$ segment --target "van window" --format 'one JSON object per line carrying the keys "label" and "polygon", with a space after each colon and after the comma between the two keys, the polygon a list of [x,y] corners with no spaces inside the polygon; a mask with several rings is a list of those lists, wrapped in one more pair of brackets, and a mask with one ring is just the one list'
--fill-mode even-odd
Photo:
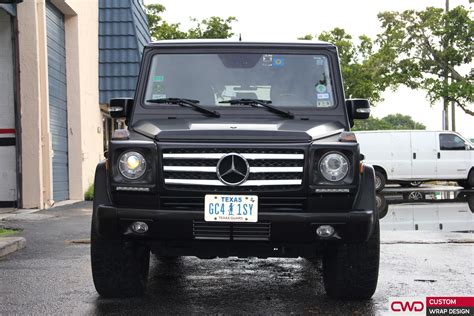
{"label": "van window", "polygon": [[465,141],[461,138],[458,136],[454,134],[441,134],[439,135],[440,141],[440,150],[465,150]]}

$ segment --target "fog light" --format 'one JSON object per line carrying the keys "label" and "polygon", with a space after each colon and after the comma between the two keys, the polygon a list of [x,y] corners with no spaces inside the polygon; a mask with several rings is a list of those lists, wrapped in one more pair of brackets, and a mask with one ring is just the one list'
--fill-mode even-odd
{"label": "fog light", "polygon": [[132,231],[133,231],[140,234],[145,233],[148,231],[148,225],[144,222],[136,221],[138,222],[134,222],[131,226]]}
{"label": "fog light", "polygon": [[316,230],[316,232],[319,237],[323,237],[326,238],[331,236],[334,234],[335,230],[332,226],[328,225],[321,225],[323,226],[319,226]]}

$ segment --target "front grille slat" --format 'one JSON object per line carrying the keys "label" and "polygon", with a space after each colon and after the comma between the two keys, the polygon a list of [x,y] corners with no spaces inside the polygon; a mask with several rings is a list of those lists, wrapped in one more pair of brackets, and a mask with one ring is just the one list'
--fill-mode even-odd
{"label": "front grille slat", "polygon": [[[306,198],[288,197],[259,197],[259,204],[258,208],[259,212],[283,212],[287,211],[298,212],[304,212],[305,208]],[[178,198],[175,196],[160,196],[160,204],[163,209],[172,210],[183,210],[204,211],[204,196],[197,197],[181,196]]]}
{"label": "front grille slat", "polygon": [[[303,181],[304,163],[304,151],[296,149],[252,149],[244,148],[240,149],[232,148],[178,148],[174,149],[164,149],[163,154],[163,161],[164,183],[166,188],[178,190],[189,189],[205,189],[209,187],[220,188],[224,187],[239,192],[290,188],[295,189],[301,187]],[[236,153],[242,156],[247,160],[249,167],[249,175],[246,181],[238,185],[227,185],[219,180],[217,174],[217,166],[219,159],[230,153]]]}
{"label": "front grille slat", "polygon": [[266,241],[270,240],[271,234],[271,225],[269,222],[251,223],[215,223],[195,220],[193,223],[193,233],[194,239],[201,240],[228,240],[251,241]]}

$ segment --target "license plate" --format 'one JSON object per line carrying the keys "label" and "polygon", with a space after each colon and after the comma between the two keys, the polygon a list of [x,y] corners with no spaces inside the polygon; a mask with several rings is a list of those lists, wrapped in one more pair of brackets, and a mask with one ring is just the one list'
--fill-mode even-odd
{"label": "license plate", "polygon": [[258,222],[258,196],[252,195],[205,195],[205,221],[212,222]]}

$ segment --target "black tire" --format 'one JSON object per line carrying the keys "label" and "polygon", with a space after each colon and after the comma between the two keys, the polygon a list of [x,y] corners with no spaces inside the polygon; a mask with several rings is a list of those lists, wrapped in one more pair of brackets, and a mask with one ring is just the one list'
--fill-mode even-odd
{"label": "black tire", "polygon": [[323,275],[324,285],[327,295],[333,298],[340,299],[346,299],[361,300],[370,299],[374,293],[376,289],[378,279],[380,248],[380,231],[378,220],[368,241],[361,243],[347,244],[329,245],[323,257]]}
{"label": "black tire", "polygon": [[381,191],[384,189],[386,182],[386,177],[381,171],[377,170],[375,170],[375,188],[377,192]]}
{"label": "black tire", "polygon": [[467,180],[459,181],[458,182],[459,185],[467,189],[472,188],[474,187],[474,170],[471,170],[469,173]]}
{"label": "black tire", "polygon": [[150,256],[150,252],[147,247],[133,242],[127,242],[101,239],[95,231],[93,223],[91,231],[91,263],[93,279],[95,287],[100,296],[107,298],[124,297],[131,297],[143,295],[146,289],[149,268]]}

